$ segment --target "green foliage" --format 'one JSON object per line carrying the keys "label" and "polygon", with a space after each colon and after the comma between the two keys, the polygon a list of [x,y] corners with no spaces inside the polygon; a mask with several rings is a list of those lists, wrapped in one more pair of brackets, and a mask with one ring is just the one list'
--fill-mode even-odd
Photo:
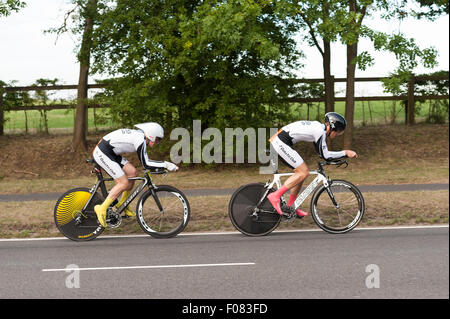
{"label": "green foliage", "polygon": [[3,16],[7,17],[6,16],[10,15],[13,11],[18,12],[21,8],[25,7],[26,3],[22,1],[16,0],[0,0],[0,17]]}
{"label": "green foliage", "polygon": [[7,92],[5,93],[1,92],[1,88],[3,87],[14,86],[14,84],[18,81],[12,81],[8,83],[6,83],[0,80],[0,90],[0,94],[4,93],[3,99],[3,107],[4,111],[7,111],[11,110],[14,106],[21,106],[28,105],[31,103],[32,99],[29,94],[30,93],[25,91],[19,92]]}
{"label": "green foliage", "polygon": [[[98,72],[107,72],[113,76],[121,74],[120,78],[108,81],[111,86],[104,96],[109,102],[114,118],[126,124],[149,120],[156,120],[167,124],[170,115],[174,125],[190,128],[193,119],[200,119],[205,128],[211,126],[219,128],[237,126],[243,127],[265,125],[272,120],[285,116],[283,110],[288,107],[282,101],[291,90],[281,78],[292,76],[288,70],[295,69],[299,54],[292,39],[293,30],[289,24],[282,23],[285,9],[273,1],[234,0],[228,1],[188,1],[174,0],[164,1],[124,0],[106,10],[101,18],[101,22],[94,32],[93,69]],[[267,108],[262,105],[275,106]]]}
{"label": "green foliage", "polygon": [[[416,75],[417,77],[426,76],[446,76],[447,79],[443,80],[423,80],[421,79],[415,80],[414,91],[416,101],[415,114],[419,114],[426,103],[430,103],[427,122],[434,123],[445,123],[448,118],[449,110],[449,105],[448,100],[434,100],[430,102],[425,99],[427,98],[420,98],[420,96],[447,95],[449,94],[449,71],[438,71],[433,73]],[[397,71],[399,72],[391,74],[389,79],[383,80],[384,91],[396,95],[408,95],[408,82],[412,75],[410,72]],[[408,101],[402,101],[403,106],[406,107]]]}
{"label": "green foliage", "polygon": [[420,5],[422,11],[413,10],[412,13],[414,15],[418,18],[425,18],[430,20],[434,20],[438,17],[442,15],[449,14],[449,0],[416,0]]}

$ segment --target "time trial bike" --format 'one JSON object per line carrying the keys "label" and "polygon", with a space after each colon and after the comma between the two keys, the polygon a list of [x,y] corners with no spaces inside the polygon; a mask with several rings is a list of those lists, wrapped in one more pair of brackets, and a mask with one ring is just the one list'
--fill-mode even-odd
{"label": "time trial bike", "polygon": [[[152,174],[168,174],[167,169],[155,168],[148,170],[144,170],[144,177],[129,178],[129,180],[142,181],[119,208],[115,207],[117,200],[113,202],[107,210],[106,221],[108,228],[116,228],[120,226],[123,218],[129,218],[124,212],[133,200],[141,194],[137,203],[136,214],[137,221],[143,231],[155,238],[167,238],[175,236],[185,229],[190,217],[190,208],[188,200],[182,191],[168,185],[155,185],[152,180]],[[104,177],[100,166],[92,158],[85,161],[94,165],[93,173],[97,175],[97,181],[92,188],[79,187],[69,190],[60,196],[54,208],[54,221],[59,231],[68,238],[75,241],[87,241],[98,237],[105,229],[98,221],[97,216],[94,210],[95,205],[101,204],[108,195],[108,191],[105,183],[114,179]]]}
{"label": "time trial bike", "polygon": [[[318,170],[309,171],[310,175],[317,175],[314,179],[298,196],[294,203],[289,208],[283,195],[281,201],[283,215],[278,214],[267,198],[268,194],[281,187],[281,178],[293,175],[295,173],[279,173],[276,169],[273,180],[266,183],[253,183],[242,186],[235,191],[230,200],[228,211],[229,217],[234,227],[242,233],[249,236],[264,236],[275,230],[283,219],[292,221],[298,217],[295,211],[311,193],[310,213],[315,223],[323,230],[330,233],[347,233],[356,227],[362,219],[365,211],[365,203],[361,191],[353,184],[344,180],[332,180],[325,173],[324,166],[329,165],[348,166],[348,162],[342,158],[338,160],[318,162]],[[276,166],[271,159],[272,168]]]}

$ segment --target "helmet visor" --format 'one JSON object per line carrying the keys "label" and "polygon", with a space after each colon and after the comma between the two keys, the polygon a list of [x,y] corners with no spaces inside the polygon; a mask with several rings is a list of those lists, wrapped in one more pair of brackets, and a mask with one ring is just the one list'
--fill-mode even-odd
{"label": "helmet visor", "polygon": [[155,137],[155,141],[154,142],[155,144],[159,144],[162,140],[163,139],[159,137]]}

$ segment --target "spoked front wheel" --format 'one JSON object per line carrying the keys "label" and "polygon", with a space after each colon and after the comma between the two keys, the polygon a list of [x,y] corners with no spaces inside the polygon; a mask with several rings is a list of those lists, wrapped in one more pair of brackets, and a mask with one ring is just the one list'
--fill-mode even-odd
{"label": "spoked front wheel", "polygon": [[[350,231],[356,227],[363,217],[365,210],[365,205],[363,196],[357,187],[349,182],[342,180],[334,180],[329,183],[329,187],[330,195],[323,185],[316,190],[311,201],[311,213],[314,221],[320,228],[330,233],[345,233]],[[331,193],[334,198],[337,205],[333,204]]]}
{"label": "spoked front wheel", "polygon": [[189,203],[185,195],[179,190],[171,186],[165,185],[161,185],[153,189],[149,189],[140,197],[137,207],[137,216],[138,222],[142,229],[148,234],[156,238],[169,238],[175,236],[185,229],[188,223],[190,215],[190,208]]}
{"label": "spoked front wheel", "polygon": [[[242,186],[237,190],[235,192],[230,199],[228,212],[230,220],[237,230],[246,235],[251,236],[262,236],[270,233],[279,225],[281,217],[273,208],[267,198],[267,194],[273,191],[272,189],[267,192],[267,188],[261,183],[253,183]],[[261,204],[256,206],[263,197],[265,193],[267,193]]]}

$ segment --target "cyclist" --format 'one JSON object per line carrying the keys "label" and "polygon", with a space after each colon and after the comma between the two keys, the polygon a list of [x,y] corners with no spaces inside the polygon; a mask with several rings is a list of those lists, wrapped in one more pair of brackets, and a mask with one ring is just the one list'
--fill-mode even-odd
{"label": "cyclist", "polygon": [[[160,142],[164,136],[164,130],[158,123],[150,122],[133,125],[138,129],[119,129],[112,132],[103,137],[94,149],[93,156],[95,160],[114,180],[116,184],[110,191],[108,196],[102,204],[94,206],[94,210],[101,225],[106,228],[106,210],[121,193],[123,195],[115,207],[119,207],[124,203],[128,196],[134,185],[134,181],[127,180],[128,178],[137,176],[137,169],[120,154],[127,153],[136,152],[143,167],[147,169],[154,168],[165,168],[172,172],[178,170],[177,166],[170,162],[149,160],[147,153],[147,146],[152,147]],[[125,214],[130,217],[137,216],[131,209],[127,207]]]}
{"label": "cyclist", "polygon": [[[288,202],[288,207],[293,204],[299,192],[304,180],[309,176],[309,170],[302,158],[293,148],[293,144],[300,141],[313,142],[316,150],[321,158],[328,160],[335,158],[340,158],[346,156],[352,158],[358,158],[357,153],[351,150],[346,150],[335,152],[329,151],[326,142],[327,137],[333,139],[343,133],[346,127],[346,121],[344,117],[337,113],[333,112],[325,113],[325,123],[323,124],[317,121],[300,121],[294,122],[285,126],[270,138],[269,140],[274,149],[278,154],[278,158],[286,165],[293,169],[295,174],[289,177],[281,188],[274,192],[268,195],[268,199],[272,205],[281,216],[283,214],[280,205],[280,197],[290,189],[290,194]],[[297,209],[296,213],[298,217],[307,216],[307,212]]]}

